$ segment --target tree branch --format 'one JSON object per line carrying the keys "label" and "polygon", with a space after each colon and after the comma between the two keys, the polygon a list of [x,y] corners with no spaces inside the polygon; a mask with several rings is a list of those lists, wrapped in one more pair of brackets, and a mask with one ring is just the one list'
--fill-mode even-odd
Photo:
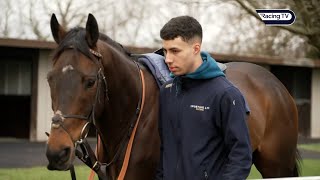
{"label": "tree branch", "polygon": [[[277,27],[281,29],[284,29],[291,32],[299,35],[308,36],[313,35],[313,33],[306,32],[304,29],[293,25],[289,26],[274,26]],[[263,22],[259,15],[253,10],[244,3],[244,1],[240,0],[235,0],[245,11],[257,19],[261,22]],[[246,1],[249,3],[252,5],[253,4],[249,2],[251,1]],[[258,7],[254,7],[252,8],[256,8]]]}

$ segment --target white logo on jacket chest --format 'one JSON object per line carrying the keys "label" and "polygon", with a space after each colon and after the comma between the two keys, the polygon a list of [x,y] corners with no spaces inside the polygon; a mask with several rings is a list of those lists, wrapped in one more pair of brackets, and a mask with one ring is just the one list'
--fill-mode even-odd
{"label": "white logo on jacket chest", "polygon": [[173,84],[171,82],[169,85],[168,83],[165,87],[165,88],[169,88],[172,87]]}
{"label": "white logo on jacket chest", "polygon": [[194,109],[198,111],[203,111],[208,110],[211,108],[207,106],[195,105],[190,105],[190,108]]}

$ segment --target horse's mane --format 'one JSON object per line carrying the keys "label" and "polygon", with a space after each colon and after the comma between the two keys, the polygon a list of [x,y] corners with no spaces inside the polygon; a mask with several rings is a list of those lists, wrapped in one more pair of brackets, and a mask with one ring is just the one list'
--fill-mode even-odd
{"label": "horse's mane", "polygon": [[115,41],[108,36],[104,34],[100,33],[99,39],[105,42],[119,50],[121,52],[127,55],[129,55],[132,53],[130,52],[119,43]]}
{"label": "horse's mane", "polygon": [[[72,28],[66,35],[63,40],[59,43],[59,45],[56,49],[53,54],[53,59],[56,60],[59,56],[65,49],[69,49],[71,48],[79,50],[82,53],[86,56],[91,59],[95,59],[89,50],[91,48],[89,47],[85,38],[86,34],[86,30],[85,29],[80,27],[75,27],[77,28]],[[100,33],[99,35],[99,39],[105,42],[121,52],[122,53],[126,55],[130,55],[130,52],[126,49],[119,43],[111,39],[111,38],[104,34]]]}

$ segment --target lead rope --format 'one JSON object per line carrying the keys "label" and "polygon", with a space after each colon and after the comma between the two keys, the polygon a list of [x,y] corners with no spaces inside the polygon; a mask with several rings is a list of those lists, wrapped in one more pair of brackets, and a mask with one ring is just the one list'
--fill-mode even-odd
{"label": "lead rope", "polygon": [[141,80],[142,84],[142,102],[141,107],[137,121],[134,128],[128,144],[128,148],[127,148],[124,160],[120,173],[118,177],[118,180],[123,180],[125,176],[129,162],[132,148],[133,142],[137,128],[137,127],[139,123],[140,118],[143,111],[144,104],[145,98],[145,85],[143,71],[140,69]]}
{"label": "lead rope", "polygon": [[72,180],[76,180],[76,176],[74,166],[73,164],[70,168],[70,172]]}
{"label": "lead rope", "polygon": [[[123,180],[125,176],[128,166],[130,158],[133,142],[137,128],[141,115],[143,111],[144,104],[145,98],[145,84],[143,72],[140,68],[139,71],[141,76],[142,90],[142,97],[141,106],[138,117],[137,122],[136,122],[133,130],[128,143],[128,147],[127,147],[123,164],[117,180]],[[93,170],[91,170],[88,180],[93,180],[95,173]],[[95,152],[96,153],[96,157],[98,157],[97,148],[98,150],[98,145],[101,143],[100,138],[98,135],[98,139],[97,146]]]}
{"label": "lead rope", "polygon": [[[99,134],[97,134],[97,145],[95,151],[95,155],[98,161],[99,158],[98,155],[98,149],[101,142],[101,140]],[[93,180],[95,175],[95,171],[92,169],[91,168],[90,174],[88,178],[88,180]]]}

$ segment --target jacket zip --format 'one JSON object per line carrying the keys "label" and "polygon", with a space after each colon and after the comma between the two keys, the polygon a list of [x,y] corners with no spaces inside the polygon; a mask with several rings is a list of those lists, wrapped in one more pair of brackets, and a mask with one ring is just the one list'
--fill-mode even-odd
{"label": "jacket zip", "polygon": [[204,172],[204,176],[205,180],[208,180],[208,174],[206,170]]}
{"label": "jacket zip", "polygon": [[[181,159],[182,154],[181,151],[181,137],[179,133],[182,133],[178,131],[176,132],[178,132],[178,136],[176,137],[178,137],[177,141],[178,151],[177,156],[178,154],[178,158],[175,171],[175,179],[179,179],[179,177],[177,177],[179,168],[180,168],[179,166]],[[181,132],[181,125],[182,111],[183,108],[182,107],[183,102],[184,94],[181,90],[180,93],[178,96],[180,95],[181,96],[180,98],[178,97],[180,99],[179,103],[178,116],[177,120],[179,121],[178,124],[178,129],[179,127]]]}

